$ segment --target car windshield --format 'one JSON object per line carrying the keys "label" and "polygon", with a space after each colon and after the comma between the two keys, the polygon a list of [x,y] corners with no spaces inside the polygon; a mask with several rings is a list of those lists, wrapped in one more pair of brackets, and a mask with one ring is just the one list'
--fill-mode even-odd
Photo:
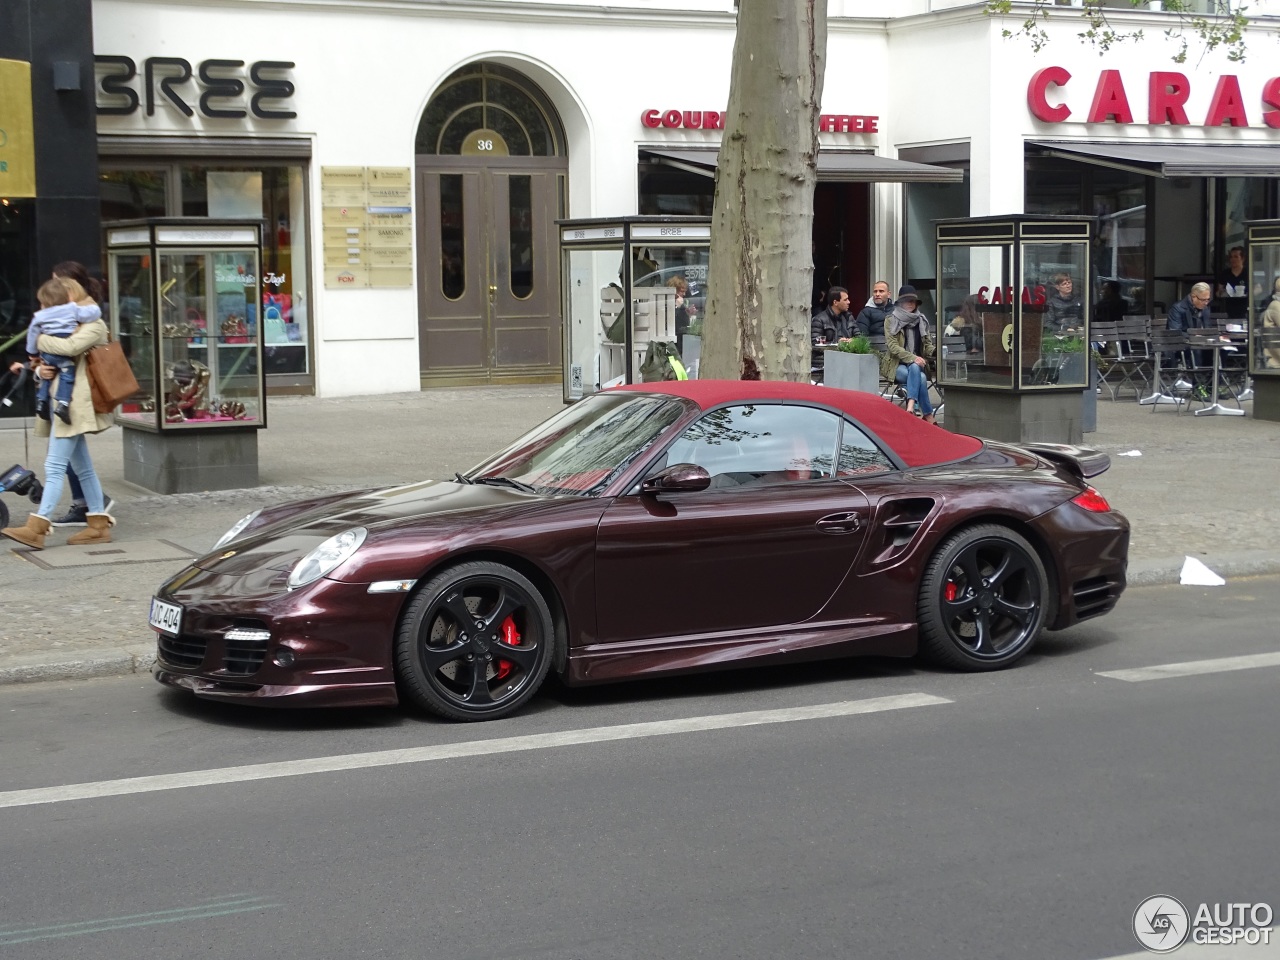
{"label": "car windshield", "polygon": [[594,496],[600,493],[627,467],[652,446],[656,439],[680,417],[685,408],[680,400],[621,393],[589,396],[534,429],[502,452],[469,471],[467,477],[475,482],[499,478],[518,482],[542,493]]}

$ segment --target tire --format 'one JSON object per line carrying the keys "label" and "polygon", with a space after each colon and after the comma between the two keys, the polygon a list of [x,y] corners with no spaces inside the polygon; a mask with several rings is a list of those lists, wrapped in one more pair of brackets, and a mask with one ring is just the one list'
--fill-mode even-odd
{"label": "tire", "polygon": [[433,713],[457,721],[484,721],[508,716],[529,700],[541,685],[552,661],[554,629],[549,607],[537,588],[519,572],[495,562],[467,562],[442,572],[426,583],[407,604],[396,639],[396,668],[401,685],[415,703]]}
{"label": "tire", "polygon": [[1048,579],[1038,553],[1025,538],[1003,526],[988,524],[961,530],[943,543],[930,560],[920,584],[917,610],[922,654],[939,664],[962,671],[987,671],[1009,667],[1029,651],[1043,629],[1047,614]]}
{"label": "tire", "polygon": [[10,525],[10,513],[7,504],[0,500],[0,527],[8,528]]}

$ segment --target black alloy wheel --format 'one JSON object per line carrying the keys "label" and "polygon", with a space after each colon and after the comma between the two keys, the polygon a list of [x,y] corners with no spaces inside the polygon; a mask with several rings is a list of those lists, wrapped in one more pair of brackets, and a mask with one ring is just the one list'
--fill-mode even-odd
{"label": "black alloy wheel", "polygon": [[531,698],[543,681],[551,661],[554,628],[548,605],[535,586],[519,572],[495,562],[468,562],[443,571],[423,586],[407,604],[396,641],[397,676],[412,699],[425,709],[453,720],[472,721],[495,719],[509,715]]}
{"label": "black alloy wheel", "polygon": [[943,543],[931,558],[921,582],[918,603],[921,651],[928,657],[951,668],[968,671],[994,670],[1012,665],[1031,648],[1045,624],[1048,582],[1044,567],[1035,549],[1022,536],[1003,526],[988,524],[962,530]]}

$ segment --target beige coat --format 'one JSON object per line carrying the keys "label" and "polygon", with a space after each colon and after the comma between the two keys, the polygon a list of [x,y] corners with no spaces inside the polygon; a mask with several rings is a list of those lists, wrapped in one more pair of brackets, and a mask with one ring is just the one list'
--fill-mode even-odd
{"label": "beige coat", "polygon": [[[108,332],[105,323],[100,320],[80,325],[70,336],[63,338],[45,334],[38,338],[37,347],[40,352],[77,357],[75,380],[70,407],[71,423],[64,423],[59,417],[53,420],[54,432],[58,438],[68,438],[83,434],[103,432],[114,424],[114,413],[98,414],[94,410],[88,376],[86,354],[90,348],[108,342]],[[34,429],[35,436],[49,436],[50,422],[37,418]]]}

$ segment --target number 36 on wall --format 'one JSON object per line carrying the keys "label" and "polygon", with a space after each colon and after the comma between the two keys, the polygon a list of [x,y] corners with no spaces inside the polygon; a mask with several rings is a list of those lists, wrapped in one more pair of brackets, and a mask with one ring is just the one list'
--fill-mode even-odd
{"label": "number 36 on wall", "polygon": [[463,144],[461,152],[463,155],[484,156],[505,156],[509,155],[508,145],[502,135],[493,130],[485,128],[476,130],[468,134]]}

